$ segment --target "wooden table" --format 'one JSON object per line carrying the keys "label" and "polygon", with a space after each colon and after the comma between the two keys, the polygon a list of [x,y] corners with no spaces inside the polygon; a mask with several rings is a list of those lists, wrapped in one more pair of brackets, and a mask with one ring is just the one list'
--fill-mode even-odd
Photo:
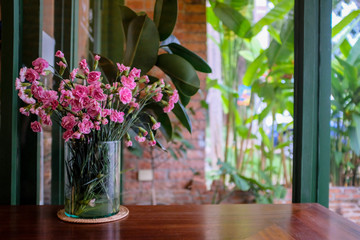
{"label": "wooden table", "polygon": [[355,224],[317,204],[262,205],[198,205],[166,206],[127,206],[131,213],[126,219],[116,222],[93,225],[71,224],[60,221],[55,214],[62,206],[0,206],[0,239],[55,239],[94,239],[98,240],[111,239],[194,239],[198,240],[203,239],[301,239],[309,240],[324,239],[346,240],[360,239],[360,226]]}

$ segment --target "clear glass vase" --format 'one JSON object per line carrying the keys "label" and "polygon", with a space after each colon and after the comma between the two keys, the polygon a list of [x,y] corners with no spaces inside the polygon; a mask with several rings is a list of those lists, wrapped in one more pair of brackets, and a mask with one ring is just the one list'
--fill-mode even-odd
{"label": "clear glass vase", "polygon": [[94,141],[88,142],[78,140],[76,141],[70,141],[65,144],[65,214],[70,217],[79,218],[99,218],[111,216],[119,212],[120,202],[120,167],[121,141],[98,142]]}

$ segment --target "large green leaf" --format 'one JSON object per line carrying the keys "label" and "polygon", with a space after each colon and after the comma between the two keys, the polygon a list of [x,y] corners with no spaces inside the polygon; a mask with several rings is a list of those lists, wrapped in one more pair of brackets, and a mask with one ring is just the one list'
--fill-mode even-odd
{"label": "large green leaf", "polygon": [[207,7],[206,10],[206,19],[207,23],[208,23],[212,26],[214,30],[218,31],[220,30],[219,27],[219,19],[215,14],[212,7]]}
{"label": "large green leaf", "polygon": [[[275,7],[270,10],[267,14],[256,23],[254,25],[251,29],[250,28],[246,34],[246,38],[250,38],[256,35],[261,31],[264,26],[269,25],[276,21],[280,19],[283,19],[288,12],[292,9],[294,5],[294,1],[284,0],[275,5]],[[291,20],[286,20],[289,21]]]}
{"label": "large green leaf", "polygon": [[132,20],[129,26],[128,32],[126,49],[124,59],[124,64],[128,66],[135,67],[141,69],[143,75],[145,74],[155,65],[158,53],[159,43],[159,37],[157,29],[154,23],[145,15],[142,16],[138,16]]}
{"label": "large green leaf", "polygon": [[251,25],[248,19],[243,16],[242,14],[231,7],[223,3],[218,2],[217,1],[213,10],[215,14],[222,22],[225,26],[231,30],[236,34],[241,37],[245,37],[245,35],[248,31],[250,29]]}
{"label": "large green leaf", "polygon": [[125,6],[121,5],[120,8],[120,15],[122,20],[122,24],[125,36],[127,36],[128,32],[128,28],[130,23],[137,15],[134,11],[129,8]]}
{"label": "large green leaf", "polygon": [[172,111],[179,120],[184,127],[191,133],[192,131],[192,125],[188,115],[183,105],[179,102],[177,103],[176,103],[173,110]]}
{"label": "large green leaf", "polygon": [[[109,59],[103,56],[102,55],[100,59],[98,65],[101,70],[105,76],[108,82],[111,84],[116,80],[118,70],[115,64]],[[94,55],[96,55],[95,52]],[[98,53],[97,55],[99,55]]]}
{"label": "large green leaf", "polygon": [[360,10],[355,10],[349,14],[344,18],[336,25],[332,28],[332,37],[336,36],[338,34],[346,27],[357,17],[359,16],[360,12]]}
{"label": "large green leaf", "polygon": [[224,3],[228,5],[234,9],[237,10],[241,10],[245,7],[248,6],[249,0],[225,0]]}
{"label": "large green leaf", "polygon": [[338,62],[340,63],[344,70],[344,83],[348,85],[351,89],[356,90],[354,89],[358,86],[358,82],[357,78],[358,72],[357,68],[353,66],[346,61],[337,56],[335,56]]}
{"label": "large green leaf", "polygon": [[346,58],[348,57],[350,52],[352,48],[352,47],[349,43],[347,39],[344,39],[344,40],[340,45],[339,47],[341,52]]}
{"label": "large green leaf", "polygon": [[354,65],[357,59],[359,58],[360,54],[360,39],[358,39],[354,46],[351,49],[347,58],[347,62],[352,65]]}
{"label": "large green leaf", "polygon": [[176,22],[177,16],[177,0],[156,0],[155,6],[154,9],[154,21],[156,26],[157,26],[160,37],[160,41],[162,41],[168,38],[171,34],[174,28]]}
{"label": "large green leaf", "polygon": [[269,68],[271,69],[274,64],[277,63],[284,62],[288,61],[294,52],[294,44],[293,46],[294,38],[294,24],[290,19],[284,23],[281,29],[280,37],[281,39],[282,44],[279,44],[277,41],[273,40],[271,42],[267,52],[268,64]]}
{"label": "large green leaf", "polygon": [[200,81],[195,70],[190,63],[181,57],[173,54],[163,54],[158,57],[156,64],[159,68],[165,72],[172,80],[177,89],[184,94],[188,96],[193,96],[197,92],[200,87]]}
{"label": "large green leaf", "polygon": [[191,99],[191,97],[185,95],[181,92],[179,90],[179,94],[180,100],[183,105],[183,106],[187,106]]}
{"label": "large green leaf", "polygon": [[267,51],[264,51],[252,62],[249,64],[243,78],[243,84],[247,86],[251,86],[254,80],[256,80],[258,76],[258,70],[259,70],[261,65],[262,65],[265,58],[266,54]]}
{"label": "large green leaf", "polygon": [[172,43],[166,46],[169,47],[173,54],[175,54],[183,58],[189,62],[195,69],[195,70],[206,73],[211,73],[211,69],[209,65],[200,57],[191,51],[184,47],[176,43]]}
{"label": "large green leaf", "polygon": [[349,127],[348,132],[349,130],[350,146],[352,150],[353,150],[356,155],[360,155],[360,116],[354,115],[353,116],[353,122],[355,126],[353,126]]}

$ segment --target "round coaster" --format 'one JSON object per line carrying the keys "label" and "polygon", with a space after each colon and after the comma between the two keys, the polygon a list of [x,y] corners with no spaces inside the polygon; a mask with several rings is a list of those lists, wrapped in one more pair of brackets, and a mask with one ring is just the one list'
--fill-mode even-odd
{"label": "round coaster", "polygon": [[105,223],[119,220],[128,216],[129,212],[129,211],[126,207],[122,206],[120,206],[119,212],[116,214],[112,216],[103,218],[88,219],[76,218],[72,218],[65,215],[65,210],[63,209],[59,210],[57,213],[58,218],[62,220],[62,221],[74,223],[93,224],[101,223]]}

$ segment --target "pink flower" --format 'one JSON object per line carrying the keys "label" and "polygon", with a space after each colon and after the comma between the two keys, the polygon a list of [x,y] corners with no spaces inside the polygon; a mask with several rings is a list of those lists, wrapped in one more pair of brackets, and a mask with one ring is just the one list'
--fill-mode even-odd
{"label": "pink flower", "polygon": [[167,106],[163,108],[163,110],[165,113],[169,113],[174,107],[174,104],[170,102],[169,102]]}
{"label": "pink flower", "polygon": [[60,100],[59,98],[59,100],[61,104],[65,107],[68,107],[73,96],[72,97],[72,92],[69,90],[61,90]]}
{"label": "pink flower", "polygon": [[20,79],[18,78],[16,78],[15,85],[16,89],[18,90],[22,89],[25,90],[25,87],[22,86],[22,83]]}
{"label": "pink flower", "polygon": [[29,68],[29,70],[28,68],[25,74],[25,79],[29,81],[30,82],[34,82],[34,81],[39,79],[40,77],[38,73],[33,69]]}
{"label": "pink flower", "polygon": [[76,75],[79,70],[80,69],[76,68],[75,69],[74,68],[70,74],[70,77],[72,81],[76,78]]}
{"label": "pink flower", "polygon": [[153,130],[156,130],[160,128],[161,124],[162,123],[159,122],[155,123],[152,127]]}
{"label": "pink flower", "polygon": [[174,104],[178,102],[179,101],[179,97],[178,92],[176,89],[172,92],[174,93],[170,96],[169,101],[169,103],[173,103]]}
{"label": "pink flower", "polygon": [[80,139],[82,135],[79,131],[77,131],[72,134],[72,138],[76,139]]}
{"label": "pink flower", "polygon": [[41,132],[42,130],[41,124],[37,121],[35,121],[31,123],[31,127],[34,133],[35,132]]}
{"label": "pink flower", "polygon": [[66,142],[72,138],[73,134],[74,134],[72,130],[68,130],[63,133],[63,138],[65,141]]}
{"label": "pink flower", "polygon": [[29,111],[28,112],[25,108],[21,107],[19,110],[21,114],[26,115],[24,116],[29,116],[29,114],[30,116]]}
{"label": "pink flower", "polygon": [[146,84],[150,82],[150,81],[147,75],[145,75],[141,78],[144,79]]}
{"label": "pink flower", "polygon": [[101,73],[102,72],[97,71],[93,71],[89,73],[88,76],[87,82],[90,84],[96,84],[100,83],[97,81],[100,79]]}
{"label": "pink flower", "polygon": [[82,110],[83,108],[83,101],[80,101],[80,99],[72,99],[70,102],[72,111],[73,111],[77,112]]}
{"label": "pink flower", "polygon": [[126,87],[132,90],[136,87],[136,82],[135,84],[134,78],[129,76],[130,77],[122,76],[121,79],[121,83],[122,83],[124,87]]}
{"label": "pink flower", "polygon": [[38,100],[41,100],[43,103],[43,107],[46,108],[50,106],[51,106],[53,110],[55,110],[58,104],[57,98],[58,99],[57,91],[51,90],[46,90],[45,92],[44,90],[43,96]]}
{"label": "pink flower", "polygon": [[73,127],[77,124],[75,116],[69,113],[67,115],[62,118],[61,125],[64,129],[70,130],[74,128]]}
{"label": "pink flower", "polygon": [[161,101],[161,100],[163,96],[164,95],[160,92],[159,92],[152,98],[157,102]]}
{"label": "pink flower", "polygon": [[19,98],[24,102],[28,104],[34,104],[36,103],[35,99],[31,98],[21,89],[20,90],[18,94]]}
{"label": "pink flower", "polygon": [[124,114],[125,116],[124,112],[119,112],[115,110],[112,110],[111,112],[110,119],[111,121],[116,122],[122,123],[124,120]]}
{"label": "pink flower", "polygon": [[94,99],[93,98],[87,106],[86,105],[87,109],[87,113],[91,116],[90,117],[94,118],[101,114],[101,108],[99,103]]}
{"label": "pink flower", "polygon": [[99,55],[95,55],[94,59],[95,61],[99,61],[101,57]]}
{"label": "pink flower", "polygon": [[105,117],[106,117],[110,115],[111,115],[111,109],[103,109],[102,111],[102,115],[100,116]]}
{"label": "pink flower", "polygon": [[41,119],[43,124],[50,126],[52,126],[52,121],[50,115],[44,114],[42,116],[41,114]]}
{"label": "pink flower", "polygon": [[27,69],[28,68],[25,67],[21,68],[19,73],[20,81],[23,82],[25,81],[25,75],[27,71]]}
{"label": "pink flower", "polygon": [[116,63],[117,66],[120,73],[125,71],[129,71],[130,69],[130,67],[127,67],[122,64]]}
{"label": "pink flower", "polygon": [[106,89],[110,89],[111,87],[111,85],[110,84],[106,84],[105,87]]}
{"label": "pink flower", "polygon": [[56,57],[60,58],[64,58],[64,53],[62,51],[58,50],[55,54]]}
{"label": "pink flower", "polygon": [[79,64],[80,69],[87,75],[89,73],[89,69],[87,64],[86,59],[84,59],[80,61]]}
{"label": "pink flower", "polygon": [[34,70],[38,73],[42,75],[44,75],[45,74],[44,69],[48,68],[49,67],[49,63],[44,59],[42,58],[38,58],[32,62],[33,67],[34,65]]}
{"label": "pink flower", "polygon": [[82,85],[76,85],[74,89],[72,91],[73,96],[78,99],[86,97],[89,95],[89,91],[87,87]]}
{"label": "pink flower", "polygon": [[126,87],[122,87],[119,92],[120,101],[124,104],[127,104],[131,102],[132,98],[132,93],[130,89]]}
{"label": "pink flower", "polygon": [[125,146],[128,147],[132,147],[133,145],[132,141],[130,139],[129,141],[125,141]]}
{"label": "pink flower", "polygon": [[129,104],[130,107],[137,108],[140,106],[138,105],[140,104],[136,103],[136,99],[134,97],[131,102]]}
{"label": "pink flower", "polygon": [[101,86],[92,85],[91,84],[88,88],[90,92],[90,96],[99,101],[103,101],[107,99],[107,96],[100,87]]}
{"label": "pink flower", "polygon": [[108,119],[105,118],[101,120],[101,122],[103,125],[107,125],[108,123]]}
{"label": "pink flower", "polygon": [[61,61],[60,61],[56,64],[58,65],[62,68],[64,69],[68,66],[66,64]]}
{"label": "pink flower", "polygon": [[146,138],[142,136],[137,135],[136,137],[135,135],[135,140],[139,142],[139,143],[144,142],[145,142]]}
{"label": "pink flower", "polygon": [[156,144],[156,140],[152,140],[147,143],[151,146],[155,146]]}
{"label": "pink flower", "polygon": [[84,120],[78,124],[79,129],[80,133],[87,134],[89,134],[90,133],[92,128],[94,128],[94,126],[93,122],[86,119],[82,119]]}
{"label": "pink flower", "polygon": [[31,88],[31,92],[35,98],[39,100],[43,98],[44,96],[44,92],[45,92],[43,88],[40,86],[35,85],[37,84],[32,84]]}
{"label": "pink flower", "polygon": [[129,77],[135,78],[139,78],[140,76],[141,70],[134,67],[130,72],[129,75]]}

